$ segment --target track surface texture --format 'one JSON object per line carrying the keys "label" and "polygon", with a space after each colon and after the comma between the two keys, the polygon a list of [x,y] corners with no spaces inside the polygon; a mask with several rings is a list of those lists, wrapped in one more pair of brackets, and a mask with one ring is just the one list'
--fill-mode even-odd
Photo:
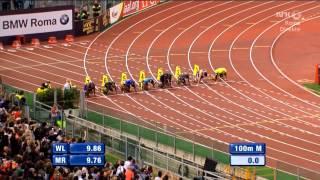
{"label": "track surface texture", "polygon": [[[320,24],[319,14],[320,2],[314,1],[198,1],[176,1],[165,3],[125,19],[103,32],[90,37],[78,39],[68,47],[60,43],[49,48],[41,46],[30,51],[23,47],[13,52],[5,50],[0,52],[0,73],[4,82],[33,92],[43,81],[49,80],[56,86],[62,86],[67,78],[71,79],[76,85],[82,87],[84,76],[89,75],[99,86],[102,74],[108,74],[115,82],[120,83],[120,73],[125,72],[137,82],[140,70],[145,70],[147,76],[156,77],[157,69],[161,67],[166,71],[173,72],[178,64],[184,72],[192,73],[193,65],[197,64],[210,73],[217,67],[226,67],[228,71],[228,81],[214,82],[210,81],[189,87],[175,85],[169,89],[159,89],[143,92],[94,97],[87,99],[89,107],[111,109],[120,116],[135,116],[134,121],[149,127],[165,128],[168,132],[188,138],[211,147],[213,140],[227,143],[243,141],[254,142],[265,142],[267,146],[267,164],[273,167],[277,166],[276,161],[282,161],[315,172],[320,172],[320,106],[320,99],[318,95],[303,88],[302,82],[314,79],[314,66],[320,58],[319,50],[320,34],[318,28]],[[299,12],[299,16],[282,15],[277,12]],[[301,24],[289,24],[293,21]]]}

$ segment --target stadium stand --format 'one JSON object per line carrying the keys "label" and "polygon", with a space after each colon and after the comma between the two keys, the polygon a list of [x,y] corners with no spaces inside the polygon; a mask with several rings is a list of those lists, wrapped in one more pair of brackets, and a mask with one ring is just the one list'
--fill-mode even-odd
{"label": "stadium stand", "polygon": [[[55,125],[44,122],[40,123],[24,117],[30,117],[25,114],[23,104],[16,102],[15,94],[11,94],[1,91],[0,98],[0,179],[7,179],[10,177],[14,179],[66,179],[70,180],[79,179],[126,179],[126,176],[134,176],[134,179],[153,179],[155,171],[154,173],[152,166],[146,166],[140,167],[132,157],[128,157],[126,161],[120,160],[114,164],[107,162],[104,167],[71,167],[53,167],[51,163],[51,144],[54,142],[86,142],[81,138],[67,138],[62,130]],[[163,177],[171,179],[177,179],[168,173],[164,173]]]}
{"label": "stadium stand", "polygon": [[[120,160],[113,164],[109,162],[103,167],[54,167],[51,162],[51,144],[57,142],[85,142],[86,138],[77,138],[67,137],[65,133],[61,128],[65,127],[60,120],[59,110],[60,106],[53,106],[49,112],[46,121],[41,123],[29,118],[28,112],[24,108],[24,103],[20,103],[15,94],[9,94],[3,91],[0,96],[0,179],[71,179],[180,179],[174,175],[178,175],[188,177],[188,168],[183,168],[193,166],[193,162],[189,164],[182,159],[182,165],[178,166],[178,172],[169,169],[168,165],[166,169],[173,173],[157,171],[155,167],[163,168],[153,162],[146,165],[140,162],[136,163],[139,159],[133,159],[130,155],[126,161]],[[102,8],[100,13],[107,12],[96,21],[91,18],[92,14],[92,9],[90,4],[68,4],[69,1],[59,1],[59,4],[52,1],[46,0],[37,2],[32,4],[32,8],[40,8],[64,5],[74,5],[75,18],[84,19],[88,19],[88,21],[75,21],[76,30],[82,33],[69,34],[63,35],[65,42],[72,43],[76,35],[87,35],[94,32],[103,30],[110,25],[103,20],[109,22],[109,14],[106,8],[111,6],[120,2],[119,0],[112,1],[112,3],[101,2]],[[12,48],[19,48],[25,44],[25,36],[19,36],[12,44]],[[162,152],[158,149],[154,151],[153,147],[141,147],[160,157],[164,157],[169,158],[169,155]],[[51,36],[45,37],[48,41],[48,44],[57,44],[62,38]],[[37,47],[45,39],[40,39],[36,35],[34,39],[30,36],[32,46]],[[7,10],[26,9],[26,3],[18,7],[7,6]],[[88,17],[81,18],[84,9],[88,9]],[[196,172],[189,172],[195,174],[200,175],[203,171],[200,172],[198,166]],[[174,162],[181,163],[172,157],[171,165]],[[0,43],[0,50],[4,48]],[[223,173],[225,168],[220,168]],[[75,3],[80,1],[71,1]],[[198,177],[202,179],[203,175]],[[165,161],[169,164],[169,160]],[[216,166],[221,167],[221,165]]]}

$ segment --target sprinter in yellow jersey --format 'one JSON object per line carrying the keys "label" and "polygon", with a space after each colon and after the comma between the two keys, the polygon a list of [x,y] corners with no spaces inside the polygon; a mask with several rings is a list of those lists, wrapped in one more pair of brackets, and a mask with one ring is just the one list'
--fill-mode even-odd
{"label": "sprinter in yellow jersey", "polygon": [[216,82],[218,79],[218,77],[226,81],[227,79],[227,72],[226,68],[222,68],[224,67],[220,68],[216,68],[214,71],[215,75],[215,78],[214,78]]}

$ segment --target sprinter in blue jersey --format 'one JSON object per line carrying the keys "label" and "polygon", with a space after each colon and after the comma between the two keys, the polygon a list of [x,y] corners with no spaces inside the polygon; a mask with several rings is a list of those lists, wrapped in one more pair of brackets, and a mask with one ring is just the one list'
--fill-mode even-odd
{"label": "sprinter in blue jersey", "polygon": [[156,81],[155,83],[154,79],[149,77],[150,78],[145,78],[142,82],[142,89],[144,90],[148,90],[149,88],[149,84],[152,84],[153,88],[155,88]]}
{"label": "sprinter in blue jersey", "polygon": [[121,90],[124,92],[130,92],[130,88],[133,87],[136,92],[137,90],[136,89],[136,85],[135,81],[131,79],[126,79],[128,80],[125,80],[121,87]]}

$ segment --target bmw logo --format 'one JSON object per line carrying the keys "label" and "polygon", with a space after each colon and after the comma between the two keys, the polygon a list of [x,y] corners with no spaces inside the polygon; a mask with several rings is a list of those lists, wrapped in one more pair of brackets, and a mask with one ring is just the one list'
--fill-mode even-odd
{"label": "bmw logo", "polygon": [[62,25],[66,25],[69,21],[69,16],[65,14],[63,14],[60,18],[60,22]]}

